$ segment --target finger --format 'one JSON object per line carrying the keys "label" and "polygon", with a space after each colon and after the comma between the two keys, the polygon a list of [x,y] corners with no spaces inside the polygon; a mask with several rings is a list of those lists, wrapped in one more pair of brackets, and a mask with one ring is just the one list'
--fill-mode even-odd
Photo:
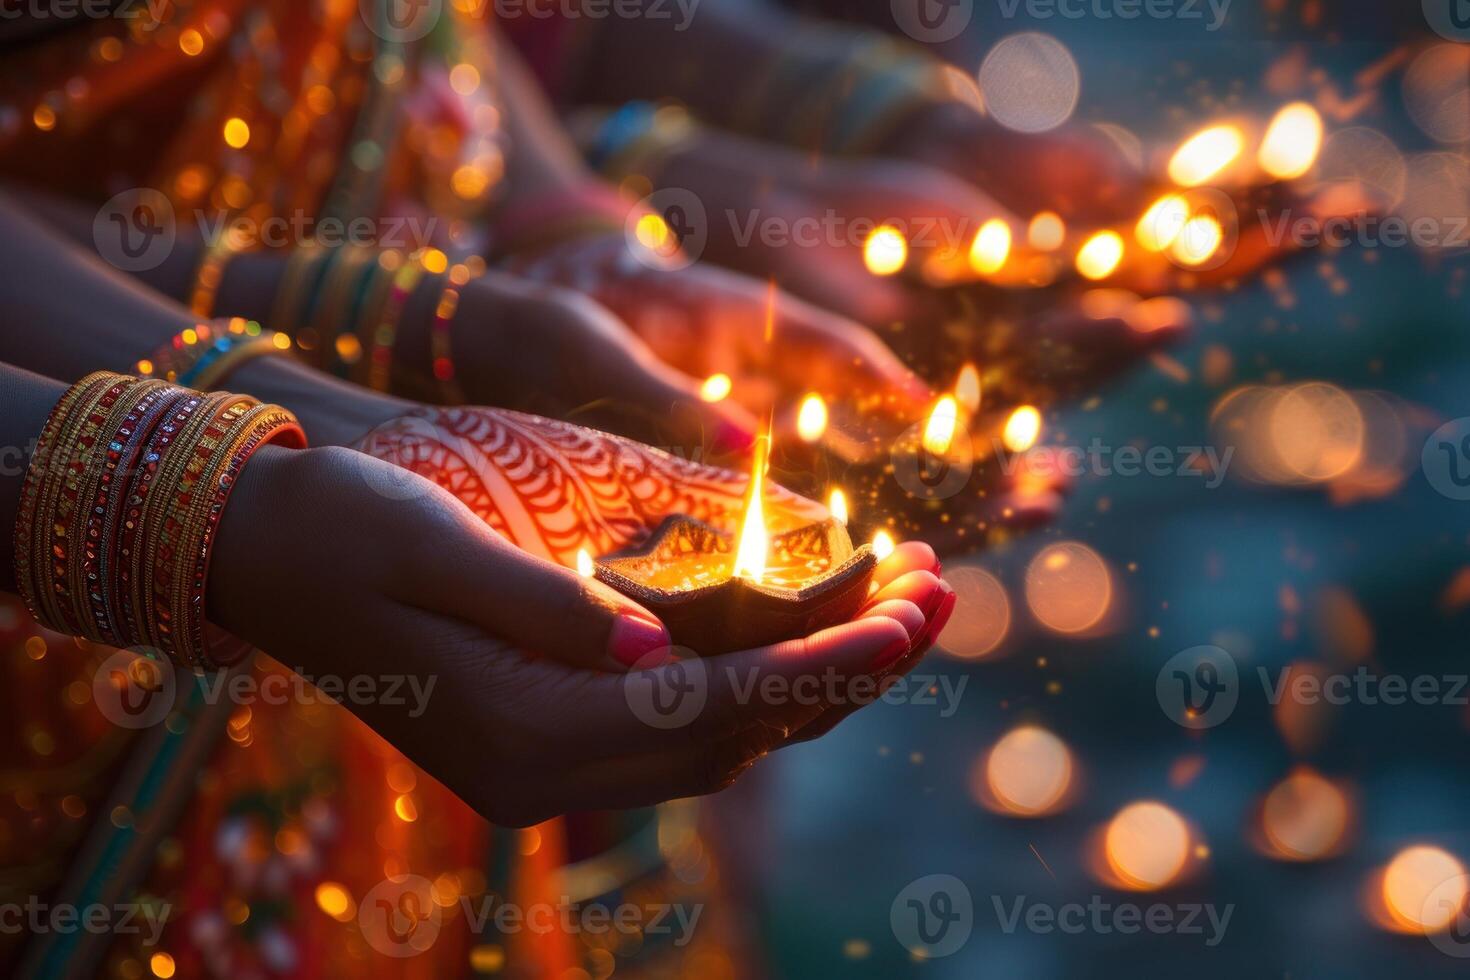
{"label": "finger", "polygon": [[623,433],[653,443],[666,438],[687,449],[707,447],[716,452],[735,452],[747,450],[757,437],[758,423],[754,416],[737,402],[723,399],[707,402],[701,392],[702,382],[663,362],[645,342],[629,331],[614,344],[602,343],[595,359],[599,367],[599,394],[613,392],[617,401],[627,403],[634,411],[625,421],[635,427],[621,426]]}
{"label": "finger", "polygon": [[859,615],[865,615],[874,607],[888,602],[897,601],[912,603],[926,616],[931,612],[942,581],[929,571],[917,570],[903,575],[875,593]]}
{"label": "finger", "polygon": [[653,614],[602,583],[518,549],[461,506],[452,509],[457,526],[437,536],[435,541],[421,542],[424,560],[403,563],[416,571],[400,584],[402,600],[412,605],[463,620],[524,651],[575,666],[621,672],[672,642],[667,631]]}
{"label": "finger", "polygon": [[[932,612],[926,617],[925,625],[913,639],[910,651],[892,666],[880,681],[880,696],[901,678],[905,676],[921,661],[951,617],[957,602],[957,595],[947,583],[940,582],[934,596]],[[844,720],[853,714],[859,705],[839,705],[828,709],[794,732],[780,746],[810,741],[828,733]]]}
{"label": "finger", "polygon": [[911,571],[926,571],[938,576],[940,569],[940,562],[932,547],[923,541],[906,541],[899,544],[891,554],[878,563],[875,569],[871,591],[875,594],[890,583]]}
{"label": "finger", "polygon": [[567,691],[568,708],[587,721],[588,727],[605,733],[596,749],[608,756],[660,751],[689,742],[711,742],[761,724],[790,732],[811,720],[856,677],[882,671],[909,650],[910,638],[905,626],[887,617],[873,616],[831,628],[807,637],[763,648],[707,658],[692,658],[617,677],[601,675]]}

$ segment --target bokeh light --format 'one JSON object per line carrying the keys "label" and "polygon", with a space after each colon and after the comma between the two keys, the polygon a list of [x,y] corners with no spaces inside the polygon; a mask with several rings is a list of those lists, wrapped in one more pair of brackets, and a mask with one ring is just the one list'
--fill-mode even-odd
{"label": "bokeh light", "polygon": [[813,443],[819,440],[825,432],[828,424],[829,417],[826,404],[820,395],[812,393],[805,396],[800,404],[797,417],[797,431],[799,438],[808,443]]}
{"label": "bokeh light", "polygon": [[1169,161],[1168,174],[1173,182],[1184,187],[1194,187],[1206,183],[1226,169],[1239,157],[1244,145],[1244,136],[1237,126],[1225,124],[1209,127],[1197,133],[1181,144]]}
{"label": "bokeh light", "polygon": [[1416,844],[1398,852],[1383,871],[1381,879],[1381,896],[1383,909],[1390,918],[1390,927],[1398,931],[1425,934],[1444,931],[1466,910],[1467,882],[1465,868],[1457,858],[1441,848]]}
{"label": "bokeh light", "polygon": [[1004,265],[1009,255],[1012,243],[1012,234],[1009,226],[1003,219],[991,219],[982,225],[973,240],[969,254],[969,262],[972,269],[979,275],[990,275],[1000,270]]}
{"label": "bokeh light", "polygon": [[1027,603],[1034,617],[1044,626],[1058,633],[1069,634],[1082,633],[1098,625],[1109,610],[1112,600],[1112,577],[1103,559],[1092,548],[1077,542],[1060,542],[1045,547],[1030,561],[1025,574],[1025,592]]}
{"label": "bokeh light", "polygon": [[1189,858],[1191,835],[1188,825],[1174,810],[1157,801],[1141,801],[1126,806],[1116,814],[1107,826],[1104,837],[1104,852],[1108,868],[1123,887],[1138,890],[1154,890],[1167,886],[1179,876]]}
{"label": "bokeh light", "polygon": [[891,276],[902,270],[907,262],[908,245],[900,230],[890,225],[881,225],[873,230],[868,236],[864,245],[864,263],[869,272],[877,276]]}
{"label": "bokeh light", "polygon": [[1120,235],[1112,231],[1101,231],[1089,238],[1079,250],[1076,257],[1076,268],[1081,275],[1092,280],[1101,280],[1112,274],[1121,262],[1124,252],[1124,244]]}
{"label": "bokeh light", "polygon": [[987,570],[970,565],[947,565],[945,569],[945,579],[955,592],[956,598],[951,618],[939,635],[938,644],[947,654],[964,659],[983,658],[997,649],[1008,634],[1011,618],[1010,600],[1002,583]]}
{"label": "bokeh light", "polygon": [[1003,428],[1002,441],[1007,450],[1014,453],[1024,452],[1030,449],[1038,441],[1042,427],[1042,420],[1039,410],[1032,406],[1024,405],[1013,410]]}
{"label": "bokeh light", "polygon": [[972,792],[981,803],[998,812],[1021,817],[1041,817],[1060,809],[1072,783],[1073,765],[1072,754],[1063,741],[1051,732],[1036,725],[1023,725],[1012,730],[1002,737],[984,757],[971,778]]}
{"label": "bokeh light", "polygon": [[1306,174],[1312,167],[1321,148],[1323,135],[1323,123],[1315,107],[1303,102],[1296,102],[1283,107],[1270,122],[1257,154],[1259,164],[1268,174],[1279,179],[1292,179]]}
{"label": "bokeh light", "polygon": [[978,78],[987,111],[1001,125],[1020,132],[1037,133],[1053,129],[1067,121],[1075,109],[1080,91],[1080,74],[1076,63],[1066,46],[1052,36],[1036,32],[1023,32],[1003,38],[987,54],[979,70]]}
{"label": "bokeh light", "polygon": [[1350,814],[1350,806],[1346,794],[1335,784],[1310,768],[1300,767],[1290,773],[1270,790],[1261,805],[1261,830],[1268,855],[1282,860],[1303,862],[1320,860],[1336,853],[1346,835]]}
{"label": "bokeh light", "polygon": [[731,393],[733,385],[729,375],[722,373],[716,373],[709,376],[701,385],[700,394],[701,399],[707,402],[713,403],[721,401]]}

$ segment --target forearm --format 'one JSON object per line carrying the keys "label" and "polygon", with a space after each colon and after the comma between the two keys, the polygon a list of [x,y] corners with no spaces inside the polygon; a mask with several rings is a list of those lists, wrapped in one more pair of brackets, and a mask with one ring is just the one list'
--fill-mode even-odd
{"label": "forearm", "polygon": [[[69,242],[11,200],[0,195],[0,302],[8,314],[0,324],[0,360],[70,382],[98,369],[136,374],[137,361],[198,321],[184,307],[101,262],[96,256]],[[314,444],[332,444],[351,440],[373,424],[403,410],[403,404],[331,378],[283,358],[270,357],[246,364],[230,380],[231,386],[296,410]]]}

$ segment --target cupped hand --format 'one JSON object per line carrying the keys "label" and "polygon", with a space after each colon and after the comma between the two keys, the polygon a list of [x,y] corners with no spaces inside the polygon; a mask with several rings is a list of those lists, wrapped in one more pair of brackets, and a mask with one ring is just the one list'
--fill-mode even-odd
{"label": "cupped hand", "polygon": [[[721,788],[764,753],[833,707],[830,691],[882,672],[912,653],[931,623],[917,605],[897,595],[872,605],[855,621],[799,640],[706,661],[669,663],[664,632],[644,611],[601,585],[516,548],[441,487],[383,461],[350,450],[265,451],[244,471],[220,528],[208,596],[211,620],[310,674],[417,678],[429,695],[416,718],[396,703],[354,699],[352,709],[399,749],[494,822],[522,827],[573,809],[644,805]],[[698,704],[671,720],[650,684],[685,692],[694,662],[702,665]],[[826,678],[818,698],[753,696],[751,691],[798,690],[801,677]],[[628,674],[597,669],[642,661],[660,665]]]}
{"label": "cupped hand", "polygon": [[704,378],[719,373],[732,378],[730,400],[759,418],[775,411],[778,439],[794,434],[794,408],[807,393],[819,393],[831,404],[863,405],[869,415],[888,419],[895,434],[920,415],[933,396],[928,384],[909,369],[877,335],[850,320],[790,296],[769,283],[704,263],[689,264],[683,255],[664,256],[629,243],[623,234],[574,240],[516,267],[525,276],[578,288],[617,314],[664,362],[691,377]]}

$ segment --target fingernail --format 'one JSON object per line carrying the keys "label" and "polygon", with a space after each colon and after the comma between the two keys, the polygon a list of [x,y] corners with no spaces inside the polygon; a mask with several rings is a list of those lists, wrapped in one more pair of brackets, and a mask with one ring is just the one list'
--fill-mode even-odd
{"label": "fingernail", "polygon": [[610,632],[607,649],[610,656],[624,666],[632,667],[649,654],[670,645],[670,638],[662,624],[621,612],[615,619]]}
{"label": "fingernail", "polygon": [[880,671],[885,669],[906,653],[911,648],[906,631],[903,637],[892,641],[879,651],[872,664],[872,672]]}
{"label": "fingernail", "polygon": [[953,589],[941,579],[936,584],[927,597],[921,607],[926,621],[931,620],[944,600],[946,595],[953,595]]}
{"label": "fingernail", "polygon": [[920,651],[925,650],[935,642],[952,615],[957,605],[957,597],[951,588],[947,593],[933,617],[928,628],[924,631],[922,636],[914,642],[913,649]]}

